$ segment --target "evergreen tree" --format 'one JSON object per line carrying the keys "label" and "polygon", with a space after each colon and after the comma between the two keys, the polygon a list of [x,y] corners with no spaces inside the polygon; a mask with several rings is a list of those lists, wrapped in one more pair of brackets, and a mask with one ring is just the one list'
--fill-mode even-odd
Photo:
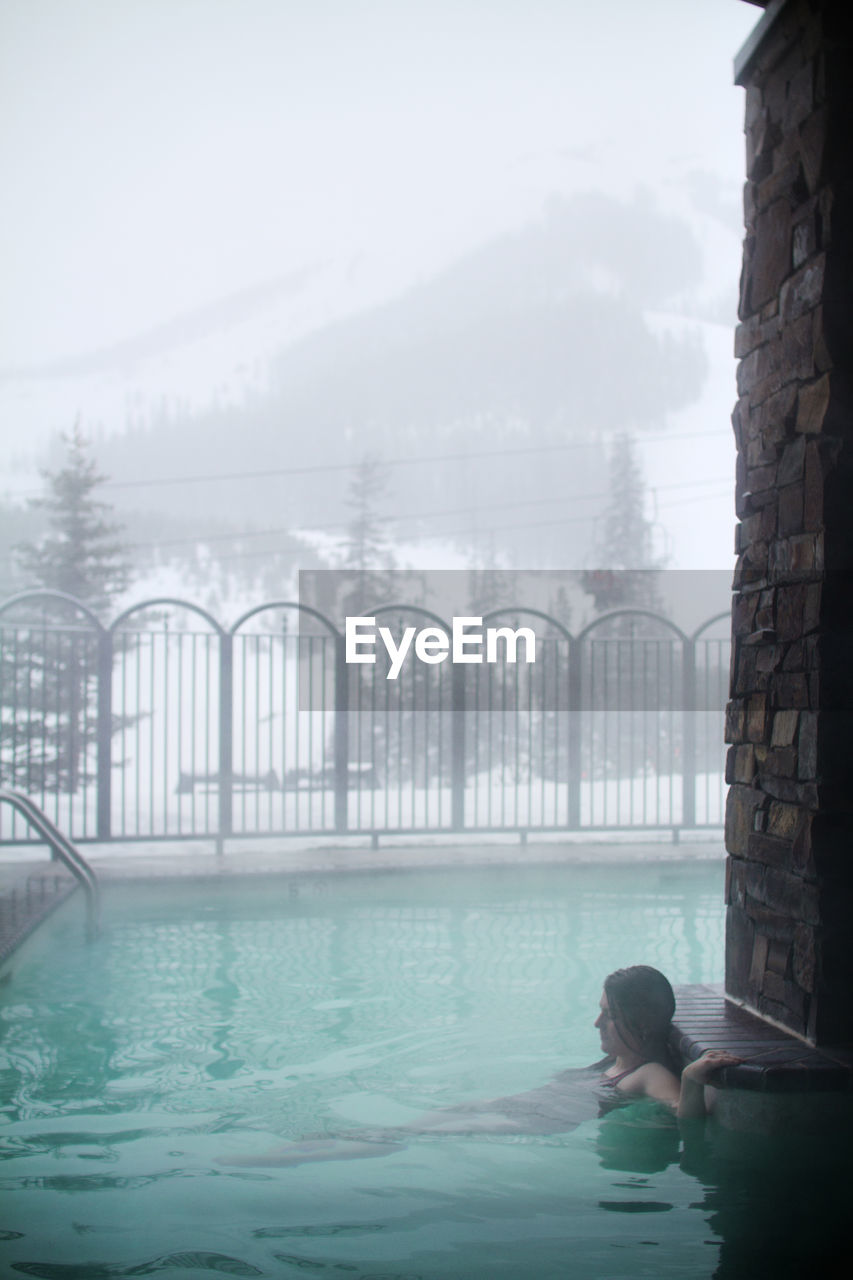
{"label": "evergreen tree", "polygon": [[360,572],[394,568],[395,558],[388,542],[379,511],[387,490],[387,474],[379,460],[374,455],[365,455],[358,465],[349,486],[346,504],[352,513],[348,526],[344,567]]}
{"label": "evergreen tree", "polygon": [[594,597],[597,608],[601,611],[632,606],[656,610],[660,608],[658,574],[666,562],[654,549],[653,523],[646,515],[646,490],[632,437],[623,432],[614,441],[609,470],[609,498],[596,551],[599,567],[583,574],[583,588]]}
{"label": "evergreen tree", "polygon": [[[0,632],[0,740],[3,783],[30,791],[75,793],[91,778],[96,731],[97,635],[73,607],[41,602],[27,605],[23,618],[13,623],[4,615]],[[77,427],[64,441],[67,456],[58,470],[44,472],[48,491],[30,505],[47,516],[47,531],[39,540],[17,544],[16,553],[28,587],[64,591],[97,613],[103,614],[128,585],[131,573],[119,542],[120,526],[109,518],[110,506],[94,496],[106,477],[100,474]]]}
{"label": "evergreen tree", "polygon": [[73,596],[97,613],[105,613],[113,601],[126,590],[130,579],[130,569],[119,540],[121,526],[109,518],[110,506],[94,495],[107,478],[99,472],[79,428],[75,427],[72,434],[62,437],[67,451],[64,463],[58,470],[42,472],[47,484],[47,494],[30,502],[31,507],[47,514],[48,531],[39,541],[20,543],[16,549],[20,567],[33,586],[61,591]]}

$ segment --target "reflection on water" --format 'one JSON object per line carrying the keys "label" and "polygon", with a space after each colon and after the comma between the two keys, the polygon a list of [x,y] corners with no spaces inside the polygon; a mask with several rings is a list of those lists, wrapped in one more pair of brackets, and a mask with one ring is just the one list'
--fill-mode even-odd
{"label": "reflection on water", "polygon": [[[730,1277],[763,1274],[757,1259],[775,1257],[774,1276],[792,1275],[809,1246],[827,1274],[847,1178],[822,1175],[818,1151],[739,1142],[711,1128],[684,1141],[671,1117],[653,1104],[635,1103],[599,1117],[594,1091],[566,1088],[564,1076],[600,1056],[593,1024],[603,974],[625,963],[647,961],[665,970],[675,983],[718,980],[724,927],[719,867],[669,867],[599,871],[581,868],[350,877],[214,889],[172,886],[165,897],[138,888],[106,895],[104,935],[88,948],[71,916],[37,941],[0,997],[1,1274],[78,1277],[225,1274],[289,1276],[346,1272],[364,1277],[633,1277]],[[399,1124],[440,1107],[471,1115],[478,1100],[534,1090],[519,1132],[417,1133],[382,1158],[280,1168],[227,1168],[216,1160],[296,1139]]]}

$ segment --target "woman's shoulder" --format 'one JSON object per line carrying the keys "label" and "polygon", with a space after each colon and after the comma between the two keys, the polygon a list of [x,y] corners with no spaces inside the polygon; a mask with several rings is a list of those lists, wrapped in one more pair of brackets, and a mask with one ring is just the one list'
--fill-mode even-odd
{"label": "woman's shoulder", "polygon": [[655,1061],[650,1061],[642,1064],[629,1076],[623,1082],[626,1091],[642,1093],[646,1096],[671,1105],[677,1105],[680,1092],[680,1080],[667,1066]]}

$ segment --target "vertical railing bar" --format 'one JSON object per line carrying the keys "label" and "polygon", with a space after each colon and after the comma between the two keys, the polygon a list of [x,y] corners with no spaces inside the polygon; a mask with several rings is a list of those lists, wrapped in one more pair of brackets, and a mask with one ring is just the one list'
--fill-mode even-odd
{"label": "vertical railing bar", "polygon": [[219,730],[219,807],[216,851],[220,856],[224,851],[224,842],[233,832],[233,705],[234,695],[233,634],[222,631],[219,640],[219,703],[218,708]]}
{"label": "vertical railing bar", "polygon": [[[589,644],[588,640],[573,639],[568,642],[567,659],[568,666],[567,711],[567,730],[568,734],[567,749],[568,801],[567,809],[568,827],[574,831],[581,827],[581,734],[583,719],[582,692],[582,662],[584,650]],[[591,651],[589,658],[591,681],[593,672]],[[593,772],[591,762],[589,773]],[[591,797],[595,792],[591,789]],[[592,706],[592,696],[589,700]]]}
{"label": "vertical railing bar", "polygon": [[335,723],[334,735],[335,761],[335,831],[342,834],[349,829],[348,807],[349,721],[349,669],[346,662],[345,638],[339,635],[334,641],[335,650],[334,699]]}
{"label": "vertical railing bar", "polygon": [[454,831],[462,831],[464,827],[465,761],[465,666],[456,663],[452,668],[451,677],[451,826]]}
{"label": "vertical railing bar", "polygon": [[148,766],[149,772],[149,832],[155,835],[154,810],[154,781],[155,771],[154,766],[155,748],[154,717],[157,704],[155,693],[155,682],[156,664],[153,644],[156,636],[152,635],[152,659],[150,672],[149,695],[149,704],[151,708],[151,732],[149,736]]}
{"label": "vertical railing bar", "polygon": [[113,636],[111,631],[103,630],[97,636],[97,759],[96,804],[97,808],[96,831],[98,840],[108,840],[111,835],[111,818],[112,798],[111,794],[112,772],[111,750],[112,744],[112,694]]}
{"label": "vertical railing bar", "polygon": [[696,797],[695,793],[696,777],[696,726],[695,722],[696,706],[696,664],[695,643],[692,639],[684,639],[682,646],[682,669],[683,691],[682,705],[683,731],[683,776],[682,825],[688,829],[694,828],[696,824]]}
{"label": "vertical railing bar", "polygon": [[[282,617],[282,627],[281,650],[282,654],[281,671],[282,690],[281,747],[282,771],[281,783],[282,787],[282,830],[286,831],[288,827],[288,805],[291,799],[294,811],[297,803],[295,789],[298,783],[298,775],[295,766],[291,766],[288,748],[288,731],[291,716],[288,689],[288,670],[293,665],[292,656],[295,647],[292,636],[288,633],[286,617]],[[296,664],[297,708],[298,706],[298,692],[300,676],[297,652]],[[289,789],[287,780],[291,767],[293,771],[293,784]]]}
{"label": "vertical railing bar", "polygon": [[168,775],[167,771],[169,747],[170,713],[171,701],[169,694],[170,673],[171,669],[170,657],[171,637],[168,628],[168,620],[164,624],[163,655],[163,697],[162,704],[164,708],[163,731],[163,813],[162,817],[164,833],[168,831],[168,814],[167,810],[168,796]]}

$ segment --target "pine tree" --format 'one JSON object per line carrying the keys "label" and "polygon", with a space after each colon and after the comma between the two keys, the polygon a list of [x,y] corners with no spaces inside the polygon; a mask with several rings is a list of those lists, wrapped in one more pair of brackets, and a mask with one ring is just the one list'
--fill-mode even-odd
{"label": "pine tree", "polygon": [[348,526],[346,552],[344,564],[346,568],[361,572],[394,568],[395,559],[382,526],[379,510],[387,489],[387,478],[385,470],[374,455],[364,455],[351,480],[346,502],[352,513]]}
{"label": "pine tree", "polygon": [[119,539],[121,526],[109,518],[110,505],[95,497],[96,490],[108,479],[99,472],[79,428],[75,427],[71,434],[62,438],[67,451],[64,465],[57,470],[42,472],[47,484],[47,495],[30,501],[31,508],[47,513],[48,531],[38,542],[20,543],[16,549],[20,566],[32,585],[68,593],[97,613],[105,613],[116,598],[127,589],[131,572]]}
{"label": "pine tree", "polygon": [[[43,601],[37,610],[30,604],[23,622],[13,624],[4,619],[0,636],[2,707],[0,722],[3,782],[29,791],[75,793],[92,777],[92,757],[96,736],[97,634],[74,608]],[[78,428],[63,438],[67,454],[60,469],[43,472],[48,491],[30,505],[47,515],[47,530],[40,540],[20,543],[15,550],[28,586],[64,592],[102,615],[130,583],[130,569],[119,542],[120,526],[109,518],[110,507],[94,495],[106,478],[98,471]]]}
{"label": "pine tree", "polygon": [[596,551],[599,567],[583,574],[583,588],[593,596],[598,610],[631,607],[659,609],[658,574],[666,562],[654,549],[654,523],[646,516],[646,489],[632,437],[625,432],[615,439],[610,461],[609,499]]}

